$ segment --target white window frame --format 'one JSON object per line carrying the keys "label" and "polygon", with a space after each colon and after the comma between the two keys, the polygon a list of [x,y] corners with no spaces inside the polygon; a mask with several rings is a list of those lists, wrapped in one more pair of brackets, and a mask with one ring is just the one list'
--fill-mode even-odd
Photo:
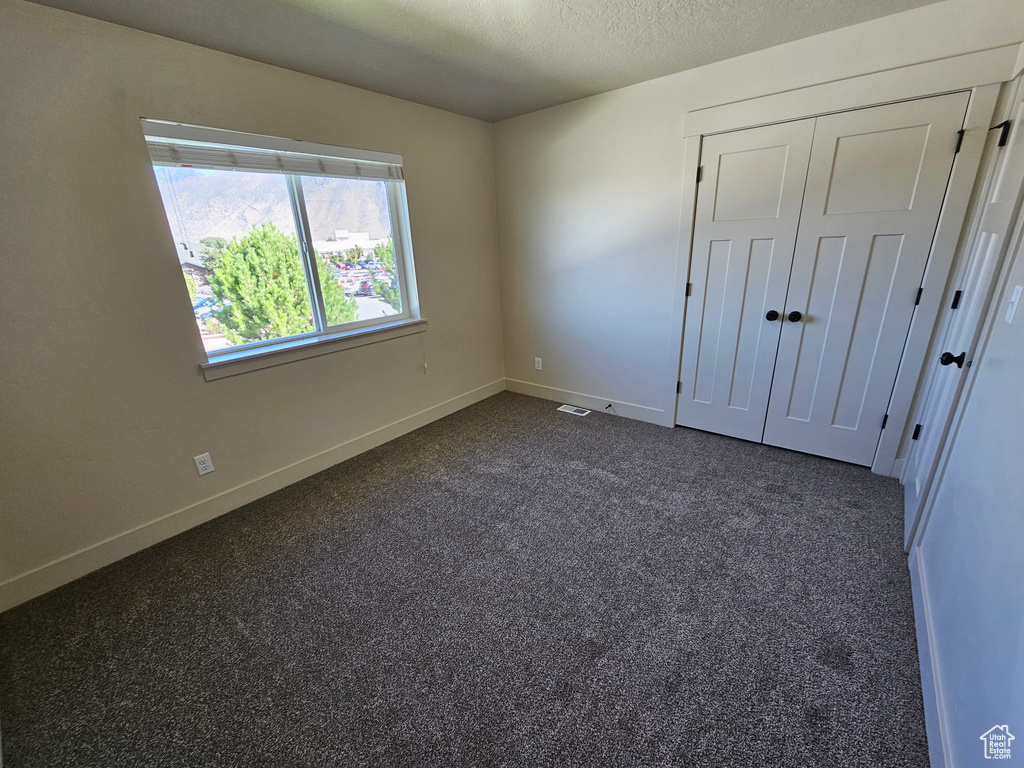
{"label": "white window frame", "polygon": [[[225,171],[260,172],[283,176],[287,185],[315,328],[309,332],[272,340],[252,342],[206,353],[207,362],[199,365],[207,381],[309,357],[425,331],[425,321],[420,315],[401,155],[354,149],[142,118],[143,130],[154,166],[198,167]],[[386,187],[398,283],[403,311],[383,318],[372,318],[331,326],[326,315],[314,247],[301,184],[301,176],[357,178],[383,182]]]}

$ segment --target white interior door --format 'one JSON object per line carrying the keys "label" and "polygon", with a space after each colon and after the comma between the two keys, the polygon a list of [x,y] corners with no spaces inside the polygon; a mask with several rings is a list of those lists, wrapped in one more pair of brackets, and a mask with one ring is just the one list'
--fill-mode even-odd
{"label": "white interior door", "polygon": [[[813,119],[705,137],[702,144],[703,177],[698,188],[690,277],[692,286],[686,309],[676,423],[750,440],[761,441],[797,229],[814,124]],[[775,320],[765,319],[770,310],[779,314]]]}
{"label": "white interior door", "polygon": [[[921,425],[917,439],[911,442],[903,477],[905,492],[905,546],[909,549],[919,519],[923,498],[931,483],[940,451],[945,442],[953,414],[960,397],[968,371],[967,365],[974,355],[981,329],[981,321],[994,286],[994,277],[1005,255],[1007,241],[1019,207],[1024,176],[1024,135],[1017,129],[1009,137],[1010,141],[1002,148],[998,148],[999,132],[992,132],[989,141],[990,158],[981,195],[981,206],[973,218],[976,222],[966,243],[966,253],[951,284],[956,306],[950,301],[926,375],[923,396],[911,422]],[[1024,94],[1019,81],[1003,117],[1010,117],[1014,127],[1024,124]],[[965,353],[963,368],[955,362],[942,365],[939,356],[943,351],[955,356]]]}
{"label": "white interior door", "polygon": [[785,313],[794,319],[783,323],[763,442],[866,466],[873,460],[954,158],[957,131],[962,127],[970,94],[958,93],[817,118]]}

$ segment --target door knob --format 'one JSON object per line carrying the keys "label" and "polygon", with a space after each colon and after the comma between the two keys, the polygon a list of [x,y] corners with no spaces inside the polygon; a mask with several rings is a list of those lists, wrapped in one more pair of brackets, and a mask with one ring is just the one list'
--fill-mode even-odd
{"label": "door knob", "polygon": [[801,312],[797,311],[792,311],[787,315],[789,322],[799,322],[803,316]]}
{"label": "door knob", "polygon": [[774,310],[769,310],[766,314],[765,318],[769,321],[774,321],[778,319],[780,315],[778,311]]}
{"label": "door knob", "polygon": [[940,357],[940,365],[947,366],[955,362],[958,368],[962,368],[965,360],[966,353],[962,352],[956,356],[949,352],[943,352]]}

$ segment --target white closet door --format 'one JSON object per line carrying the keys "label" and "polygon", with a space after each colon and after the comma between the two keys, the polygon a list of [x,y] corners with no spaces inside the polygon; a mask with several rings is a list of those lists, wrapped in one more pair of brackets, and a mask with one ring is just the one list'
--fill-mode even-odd
{"label": "white closet door", "polygon": [[957,131],[962,127],[969,94],[958,93],[817,118],[800,226],[785,313],[800,313],[799,321],[784,321],[764,435],[765,443],[869,466],[874,456],[952,166]]}
{"label": "white closet door", "polygon": [[[968,372],[966,365],[973,357],[981,330],[981,321],[994,286],[994,277],[1006,252],[1006,243],[1019,208],[1024,180],[1024,133],[1019,128],[1024,122],[1024,89],[1019,78],[1008,115],[1014,128],[1007,146],[998,148],[999,130],[990,133],[988,150],[993,154],[976,227],[967,244],[965,258],[952,285],[958,292],[956,309],[947,304],[945,323],[939,335],[942,343],[926,366],[927,388],[920,408],[915,412],[914,423],[921,423],[919,439],[911,443],[903,480],[905,487],[905,547],[909,549],[916,528],[923,497],[932,479],[940,450],[945,443],[950,423]],[[960,367],[955,363],[939,364],[942,351],[956,356],[965,353],[964,367]]]}
{"label": "white closet door", "polygon": [[698,192],[690,275],[692,287],[686,310],[676,423],[754,441],[761,441],[781,323],[765,319],[768,311],[782,312],[797,231],[814,121],[805,120],[707,137],[702,142],[703,177]]}

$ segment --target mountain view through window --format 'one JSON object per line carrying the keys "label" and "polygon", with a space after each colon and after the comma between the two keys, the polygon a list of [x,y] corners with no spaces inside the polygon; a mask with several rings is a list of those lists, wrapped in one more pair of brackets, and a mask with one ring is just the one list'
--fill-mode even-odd
{"label": "mountain view through window", "polygon": [[[309,281],[299,251],[299,239],[286,177],[279,174],[156,165],[154,171],[206,352],[311,333],[315,330]],[[331,327],[398,314],[402,311],[386,183],[374,180],[302,176],[300,180],[327,322]]]}

